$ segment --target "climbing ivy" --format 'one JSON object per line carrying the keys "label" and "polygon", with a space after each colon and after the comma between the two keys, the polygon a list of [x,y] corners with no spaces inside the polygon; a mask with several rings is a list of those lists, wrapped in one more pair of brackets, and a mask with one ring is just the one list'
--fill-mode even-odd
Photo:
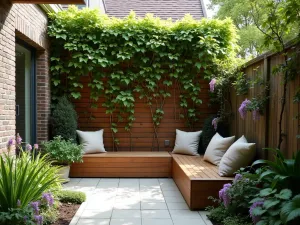
{"label": "climbing ivy", "polygon": [[[48,33],[52,40],[51,65],[53,102],[59,96],[66,94],[75,99],[80,99],[83,86],[81,76],[89,76],[90,101],[90,107],[95,108],[102,106],[106,108],[106,113],[110,115],[111,129],[113,135],[118,132],[118,122],[126,122],[126,130],[130,133],[134,118],[134,106],[136,97],[144,100],[147,104],[151,113],[154,131],[154,136],[158,141],[157,130],[164,115],[164,104],[166,99],[171,97],[171,89],[175,87],[180,90],[180,105],[181,109],[180,116],[186,120],[188,126],[192,128],[197,119],[200,112],[195,109],[203,102],[199,98],[201,87],[199,80],[204,78],[209,79],[216,76],[221,60],[229,62],[236,49],[236,31],[231,20],[211,20],[203,19],[198,21],[187,15],[181,20],[174,22],[170,20],[162,20],[150,14],[138,19],[133,11],[124,19],[113,18],[100,13],[96,10],[87,9],[79,10],[73,6],[67,10],[54,14],[50,14],[50,22]],[[98,101],[100,97],[105,97],[105,102],[99,106]],[[118,145],[118,140],[114,137],[114,142]]]}

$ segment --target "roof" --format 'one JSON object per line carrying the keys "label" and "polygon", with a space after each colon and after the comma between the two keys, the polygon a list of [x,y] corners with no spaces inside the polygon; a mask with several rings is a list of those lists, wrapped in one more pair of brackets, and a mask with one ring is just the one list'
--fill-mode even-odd
{"label": "roof", "polygon": [[180,19],[187,13],[191,14],[195,19],[200,19],[206,16],[205,6],[204,5],[203,0],[104,0],[106,12],[109,16],[114,16],[120,18],[127,16],[131,10],[135,11],[137,16],[144,17],[146,13],[153,13],[154,15],[163,19],[171,18],[175,20]]}

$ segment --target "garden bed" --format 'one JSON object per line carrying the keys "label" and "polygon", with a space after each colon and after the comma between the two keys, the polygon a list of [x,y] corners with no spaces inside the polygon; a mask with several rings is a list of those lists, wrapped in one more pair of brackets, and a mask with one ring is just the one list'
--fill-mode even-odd
{"label": "garden bed", "polygon": [[80,206],[80,204],[74,204],[62,203],[59,209],[59,216],[58,220],[54,223],[50,224],[53,225],[69,225],[72,219],[75,215]]}

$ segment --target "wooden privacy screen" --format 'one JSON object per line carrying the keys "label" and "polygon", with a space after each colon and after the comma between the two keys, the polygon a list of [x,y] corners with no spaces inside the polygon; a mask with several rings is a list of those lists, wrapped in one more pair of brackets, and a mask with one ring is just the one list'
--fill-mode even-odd
{"label": "wooden privacy screen", "polygon": [[[247,96],[237,96],[233,89],[231,93],[231,98],[234,117],[230,125],[231,134],[240,137],[241,135],[245,135],[249,141],[257,143],[258,156],[266,158],[269,156],[261,149],[268,147],[276,148],[278,143],[279,131],[279,119],[281,107],[281,100],[283,91],[282,76],[280,75],[273,75],[272,70],[275,66],[281,64],[284,60],[282,56],[274,55],[266,55],[265,57],[261,57],[250,62],[245,69],[245,72],[250,79],[260,74],[264,76],[264,80],[269,80],[269,92],[270,98],[263,115],[258,121],[253,121],[250,113],[247,114],[247,118],[243,120],[239,117],[238,109],[243,100],[246,98],[250,99],[255,96],[260,92],[258,88],[250,89]],[[287,96],[287,100],[283,120],[283,129],[285,136],[282,145],[282,149],[285,156],[290,158],[294,152],[300,148],[300,140],[295,137],[300,134],[299,125],[299,120],[294,118],[300,113],[299,103],[293,103],[293,98],[300,85],[300,78],[298,74],[295,80],[288,83]]]}
{"label": "wooden privacy screen", "polygon": [[[106,150],[111,151],[172,151],[175,140],[175,130],[178,129],[189,131],[191,130],[185,125],[185,120],[179,117],[180,110],[179,101],[179,91],[175,88],[171,89],[172,96],[166,100],[164,107],[164,117],[158,129],[159,149],[154,136],[154,130],[150,110],[145,101],[135,97],[135,120],[131,130],[131,134],[124,129],[125,123],[119,123],[118,129],[119,131],[114,136],[119,139],[120,143],[117,149],[113,147],[113,140],[110,125],[110,117],[105,113],[106,108],[101,106],[104,101],[104,98],[98,100],[98,109],[90,109],[89,90],[87,86],[88,77],[82,77],[84,86],[81,99],[74,101],[75,107],[79,117],[78,124],[80,130],[87,131],[93,131],[101,129],[104,129],[104,143]],[[217,112],[216,108],[212,108],[208,106],[209,100],[209,88],[208,81],[201,80],[200,82],[202,87],[201,93],[199,93],[199,97],[203,102],[199,109],[200,114],[199,119],[193,130],[202,130],[203,122],[208,116]],[[170,143],[170,146],[165,146],[164,141],[169,139]],[[95,118],[91,120],[89,119],[91,115]]]}

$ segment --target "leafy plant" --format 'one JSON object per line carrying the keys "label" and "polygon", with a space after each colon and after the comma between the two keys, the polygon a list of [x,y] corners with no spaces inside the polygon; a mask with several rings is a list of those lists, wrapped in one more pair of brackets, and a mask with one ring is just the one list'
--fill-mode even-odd
{"label": "leafy plant", "polygon": [[231,216],[231,215],[228,211],[224,206],[225,205],[221,205],[217,207],[209,207],[205,209],[209,211],[209,214],[207,216],[210,220],[216,223],[223,223],[224,219],[225,219]]}
{"label": "leafy plant", "polygon": [[61,136],[55,136],[53,140],[45,142],[43,142],[43,148],[44,152],[48,154],[51,159],[56,161],[56,163],[63,164],[68,164],[76,162],[82,162],[83,147],[82,146],[75,143],[71,140],[63,140]]}
{"label": "leafy plant", "polygon": [[62,190],[57,193],[57,198],[58,198],[60,202],[65,203],[70,203],[79,204],[83,203],[86,199],[86,197],[85,193],[79,191],[63,190]]}
{"label": "leafy plant", "polygon": [[245,73],[241,72],[238,72],[236,78],[236,79],[233,83],[234,88],[235,86],[236,94],[239,95],[246,95],[248,92],[250,86],[250,82]]}
{"label": "leafy plant", "polygon": [[35,221],[32,219],[34,215],[32,208],[31,208],[28,206],[21,208],[12,208],[5,212],[1,212],[0,210],[0,225],[36,225]]}
{"label": "leafy plant", "polygon": [[83,116],[88,124],[94,118],[92,109],[103,107],[110,118],[110,125],[114,148],[118,148],[119,141],[117,135],[120,125],[124,125],[125,130],[130,132],[135,116],[134,106],[137,98],[145,100],[151,115],[154,134],[153,146],[159,148],[158,128],[164,116],[165,101],[172,96],[171,88],[179,89],[180,104],[179,117],[185,121],[188,127],[192,129],[197,121],[200,113],[198,109],[202,102],[199,96],[201,89],[200,79],[210,79],[221,71],[226,72],[233,65],[232,60],[235,54],[237,38],[235,28],[230,20],[209,20],[203,19],[199,21],[192,19],[188,14],[181,20],[174,22],[157,18],[150,14],[138,19],[133,12],[123,19],[111,18],[94,10],[86,9],[80,10],[71,6],[68,10],[50,15],[50,22],[48,33],[52,40],[51,67],[53,101],[64,94],[74,99],[80,99],[83,86],[82,76],[86,76],[87,83],[85,88],[89,88],[89,107]]}
{"label": "leafy plant", "polygon": [[58,168],[53,166],[49,162],[48,156],[47,154],[42,157],[40,153],[34,154],[30,154],[30,152],[21,151],[20,157],[16,157],[5,154],[0,157],[0,200],[1,204],[0,207],[0,211],[6,212],[10,209],[17,208],[19,201],[22,208],[27,206],[29,202],[37,200],[41,197],[42,193],[50,189],[56,190],[60,188],[60,181],[58,175]]}
{"label": "leafy plant", "polygon": [[266,150],[270,151],[274,153],[274,161],[266,160],[261,159],[254,162],[252,166],[258,165],[262,164],[268,166],[266,171],[260,175],[260,180],[268,179],[272,181],[271,184],[271,188],[275,188],[279,189],[288,188],[292,190],[294,194],[300,194],[300,151],[293,155],[292,159],[285,159],[281,151],[278,149],[267,148]]}
{"label": "leafy plant", "polygon": [[64,96],[60,98],[59,98],[57,103],[52,107],[54,108],[52,113],[53,129],[53,136],[60,136],[64,139],[66,140],[73,139],[71,140],[76,140],[77,118],[77,114],[72,104],[67,98],[68,97]]}
{"label": "leafy plant", "polygon": [[224,218],[223,222],[222,220],[223,225],[253,225],[253,223],[249,221],[249,218],[244,216],[235,216],[231,217]]}

